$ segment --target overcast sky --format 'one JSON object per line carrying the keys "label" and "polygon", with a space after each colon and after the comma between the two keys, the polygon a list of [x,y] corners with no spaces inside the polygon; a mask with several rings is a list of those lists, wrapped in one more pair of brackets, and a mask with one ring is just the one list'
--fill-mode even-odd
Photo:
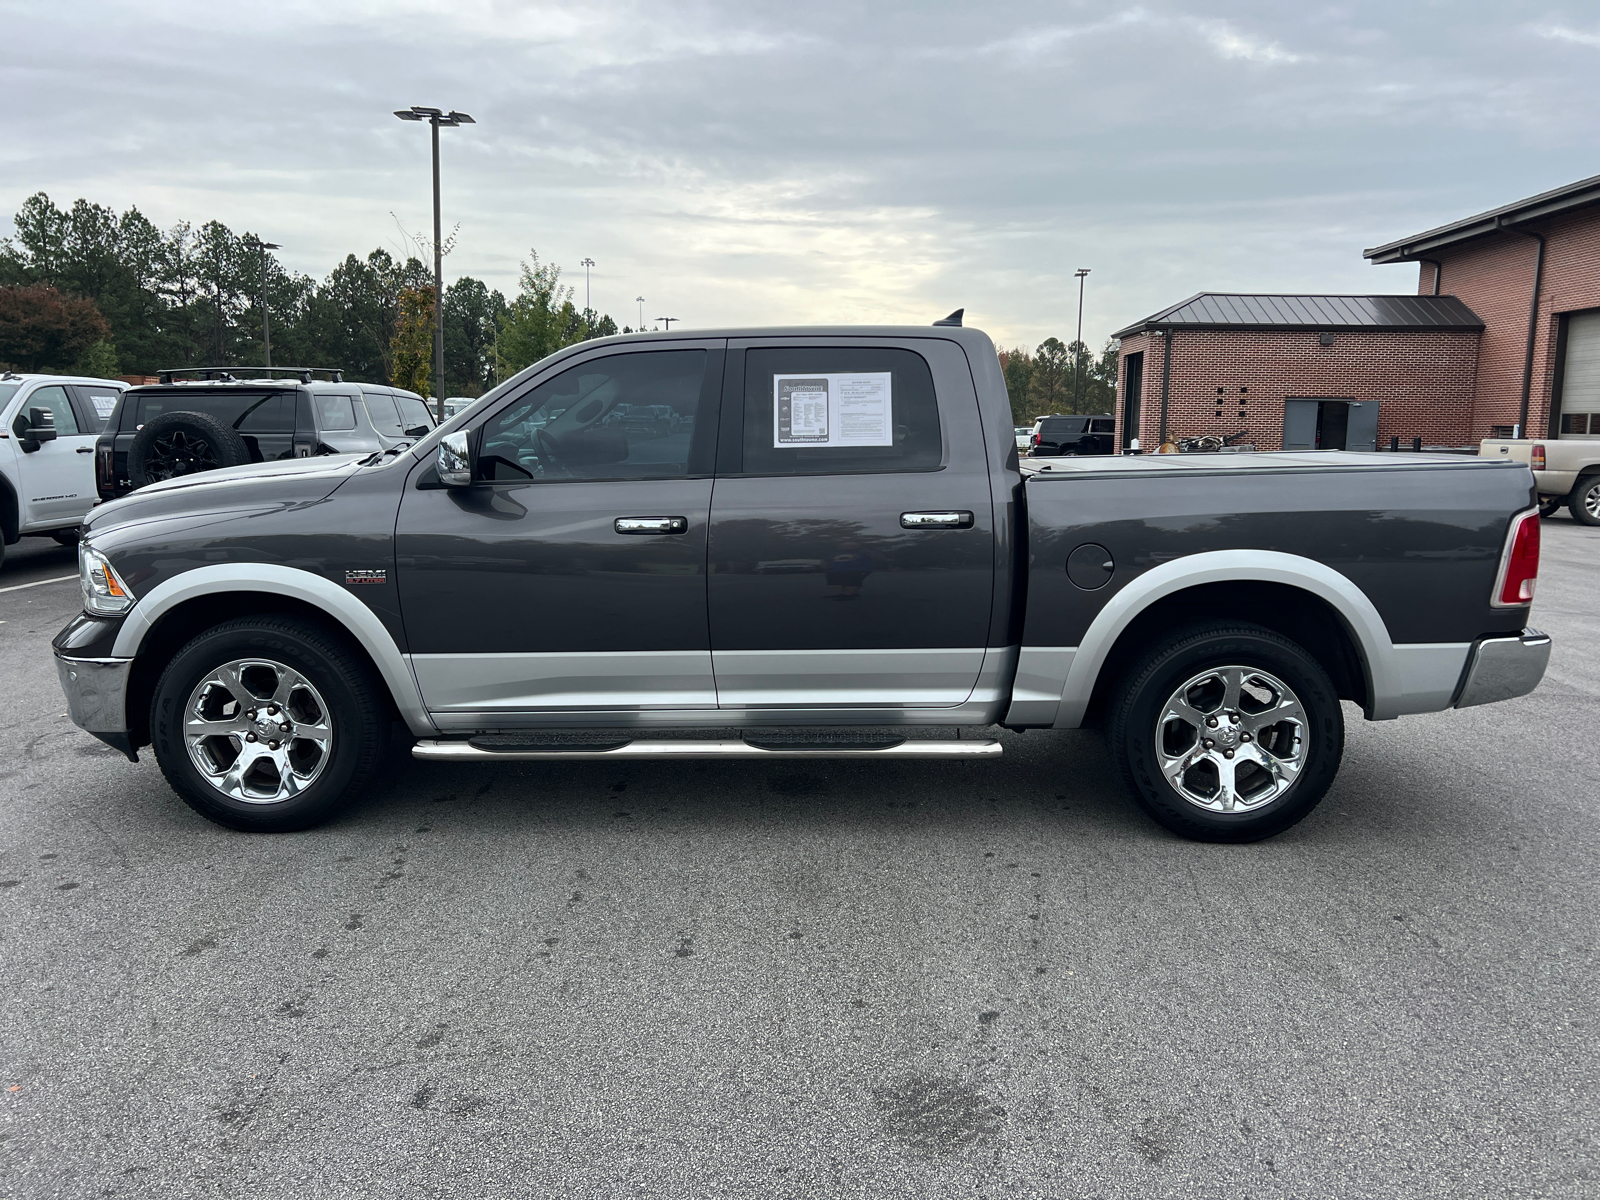
{"label": "overcast sky", "polygon": [[445,224],[462,226],[446,275],[474,274],[509,292],[530,246],[562,267],[583,301],[583,256],[594,258],[593,304],[625,324],[670,314],[689,326],[827,321],[926,323],[959,306],[1006,346],[1071,332],[1076,315],[1075,267],[1091,267],[1084,324],[1087,341],[1198,291],[1412,292],[1417,268],[1367,266],[1361,249],[1596,173],[1600,8],[1492,3],[949,4],[775,2],[542,5],[492,0],[143,0],[139,3],[0,1],[8,114],[0,149],[0,232],[29,193],[137,207],[158,224],[213,219],[284,244],[285,265],[322,278],[345,253],[402,245],[392,212],[413,232],[430,225],[427,130],[390,115],[413,102],[469,111],[479,124],[443,132]]}

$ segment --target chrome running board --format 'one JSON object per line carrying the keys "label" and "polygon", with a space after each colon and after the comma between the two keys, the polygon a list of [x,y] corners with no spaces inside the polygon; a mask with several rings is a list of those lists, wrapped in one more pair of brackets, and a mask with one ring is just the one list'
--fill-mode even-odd
{"label": "chrome running board", "polygon": [[412,747],[414,758],[432,761],[556,760],[675,759],[804,759],[809,758],[912,759],[992,757],[1002,754],[1003,746],[996,740],[896,740],[888,743],[808,742],[787,744],[755,735],[751,740],[710,740],[622,739],[594,744],[515,742],[508,740],[489,746],[466,741],[421,740]]}

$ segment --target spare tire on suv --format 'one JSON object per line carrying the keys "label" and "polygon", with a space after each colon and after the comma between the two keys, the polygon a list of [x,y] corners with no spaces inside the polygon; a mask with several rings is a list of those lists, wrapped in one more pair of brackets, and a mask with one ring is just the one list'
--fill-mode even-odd
{"label": "spare tire on suv", "polygon": [[249,450],[240,434],[211,415],[199,412],[177,411],[159,415],[143,426],[134,437],[128,452],[128,473],[131,483],[136,487],[185,475],[245,464],[251,461]]}

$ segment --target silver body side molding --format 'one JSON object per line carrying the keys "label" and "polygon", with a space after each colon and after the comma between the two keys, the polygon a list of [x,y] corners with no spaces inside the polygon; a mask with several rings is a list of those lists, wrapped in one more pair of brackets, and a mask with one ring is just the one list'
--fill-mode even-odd
{"label": "silver body side molding", "polygon": [[1141,575],[1107,602],[1076,647],[1023,647],[1019,660],[1016,695],[1004,722],[1009,725],[1051,724],[1058,729],[1080,727],[1105,660],[1120,634],[1149,604],[1187,588],[1220,581],[1255,581],[1279,583],[1312,593],[1330,604],[1353,636],[1367,675],[1371,704],[1368,719],[1386,720],[1410,713],[1439,711],[1451,706],[1472,646],[1469,642],[1396,646],[1371,600],[1347,577],[1316,560],[1275,551],[1231,550],[1195,554],[1162,564]]}
{"label": "silver body side molding", "polygon": [[1003,746],[995,740],[909,740],[874,748],[826,747],[779,747],[755,745],[743,740],[654,740],[636,739],[613,747],[588,749],[570,748],[485,749],[462,741],[421,740],[411,750],[415,758],[432,761],[562,760],[579,761],[626,759],[779,759],[812,758],[940,759],[993,757],[1002,754]]}
{"label": "silver body side molding", "polygon": [[199,567],[168,579],[138,600],[120,630],[112,651],[116,658],[135,658],[146,635],[164,613],[187,600],[210,594],[257,590],[295,597],[319,608],[341,624],[370,654],[413,736],[430,737],[438,732],[426,711],[412,671],[385,626],[372,611],[334,582],[308,571],[272,564],[244,563]]}

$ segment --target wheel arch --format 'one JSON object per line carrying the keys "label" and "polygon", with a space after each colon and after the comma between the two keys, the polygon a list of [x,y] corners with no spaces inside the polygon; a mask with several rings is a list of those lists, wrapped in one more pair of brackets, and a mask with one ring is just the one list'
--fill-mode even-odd
{"label": "wheel arch", "polygon": [[1109,600],[1072,653],[1055,722],[1057,728],[1078,727],[1093,713],[1122,668],[1151,643],[1151,633],[1199,617],[1249,620],[1296,640],[1315,643],[1306,647],[1326,668],[1342,695],[1360,703],[1369,718],[1386,718],[1400,691],[1391,660],[1394,648],[1386,626],[1370,599],[1347,577],[1317,561],[1281,552],[1238,550],[1201,553],[1166,563],[1143,574]]}
{"label": "wheel arch", "polygon": [[148,709],[160,671],[180,647],[201,631],[227,620],[253,615],[282,614],[298,616],[339,630],[363,653],[384,682],[397,714],[417,736],[434,736],[437,732],[426,712],[410,666],[386,628],[371,610],[327,579],[307,571],[270,564],[221,564],[193,570],[172,578],[139,599],[119,633],[112,652],[115,657],[134,659],[126,699],[128,727],[135,746],[148,743]]}

